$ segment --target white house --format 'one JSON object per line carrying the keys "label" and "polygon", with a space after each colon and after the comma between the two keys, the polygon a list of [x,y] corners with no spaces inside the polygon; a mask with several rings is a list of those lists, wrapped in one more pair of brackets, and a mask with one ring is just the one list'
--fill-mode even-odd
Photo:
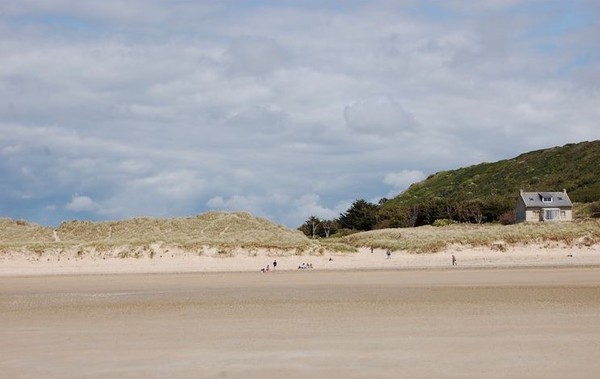
{"label": "white house", "polygon": [[572,211],[573,205],[565,189],[561,192],[525,192],[521,189],[520,194],[517,200],[516,211],[516,222],[522,222],[526,221],[530,222],[551,221],[572,221]]}

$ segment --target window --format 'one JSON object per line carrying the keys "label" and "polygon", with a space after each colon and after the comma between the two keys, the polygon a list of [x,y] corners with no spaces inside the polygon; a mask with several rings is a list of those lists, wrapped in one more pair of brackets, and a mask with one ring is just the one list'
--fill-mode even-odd
{"label": "window", "polygon": [[560,217],[560,212],[559,210],[551,209],[548,209],[544,210],[544,219],[547,220],[552,220],[559,219]]}
{"label": "window", "polygon": [[552,202],[552,198],[553,197],[549,196],[546,195],[542,197],[542,202],[545,203],[550,203]]}

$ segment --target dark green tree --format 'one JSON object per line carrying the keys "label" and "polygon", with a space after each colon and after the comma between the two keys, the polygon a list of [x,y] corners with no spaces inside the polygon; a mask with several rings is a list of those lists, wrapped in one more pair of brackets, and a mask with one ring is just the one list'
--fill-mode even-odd
{"label": "dark green tree", "polygon": [[378,212],[378,221],[374,228],[376,229],[393,228],[397,228],[414,227],[419,213],[419,207],[416,205],[400,205],[402,206],[390,207],[379,207]]}
{"label": "dark green tree", "polygon": [[345,212],[341,214],[337,221],[340,227],[343,228],[362,231],[372,230],[377,222],[377,216],[378,206],[365,200],[361,199],[354,202],[350,208]]}

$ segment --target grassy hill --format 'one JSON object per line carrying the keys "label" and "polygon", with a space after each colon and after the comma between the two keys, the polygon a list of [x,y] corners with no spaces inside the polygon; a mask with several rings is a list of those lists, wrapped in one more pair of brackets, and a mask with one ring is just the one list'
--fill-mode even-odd
{"label": "grassy hill", "polygon": [[[483,163],[463,168],[435,173],[423,181],[412,185],[403,193],[382,205],[382,215],[404,214],[410,206],[448,208],[454,204],[477,203],[487,216],[488,221],[513,208],[520,189],[528,191],[561,191],[566,188],[573,202],[587,203],[600,200],[600,140],[573,144],[525,153],[514,158],[491,163]],[[443,218],[443,210],[437,209],[429,218]],[[426,224],[426,219],[419,224]]]}
{"label": "grassy hill", "polygon": [[418,183],[414,184],[406,191],[392,200],[390,204],[403,202],[415,202],[419,200],[439,196],[462,197],[473,197],[478,198],[494,196],[509,196],[516,197],[520,188],[527,191],[546,190],[558,191],[566,188],[573,202],[591,202],[600,199],[600,141],[592,141],[529,152],[514,158],[493,163],[484,163],[454,170],[439,172]]}

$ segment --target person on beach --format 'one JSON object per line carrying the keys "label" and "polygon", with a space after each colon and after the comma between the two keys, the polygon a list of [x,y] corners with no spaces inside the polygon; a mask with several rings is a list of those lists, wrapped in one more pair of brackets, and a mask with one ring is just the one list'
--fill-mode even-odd
{"label": "person on beach", "polygon": [[273,262],[273,270],[275,271],[276,270],[277,262],[275,259]]}
{"label": "person on beach", "polygon": [[390,259],[391,257],[391,250],[388,249],[386,253],[387,257],[387,259]]}
{"label": "person on beach", "polygon": [[456,259],[455,255],[452,255],[452,264],[453,266],[457,265]]}

